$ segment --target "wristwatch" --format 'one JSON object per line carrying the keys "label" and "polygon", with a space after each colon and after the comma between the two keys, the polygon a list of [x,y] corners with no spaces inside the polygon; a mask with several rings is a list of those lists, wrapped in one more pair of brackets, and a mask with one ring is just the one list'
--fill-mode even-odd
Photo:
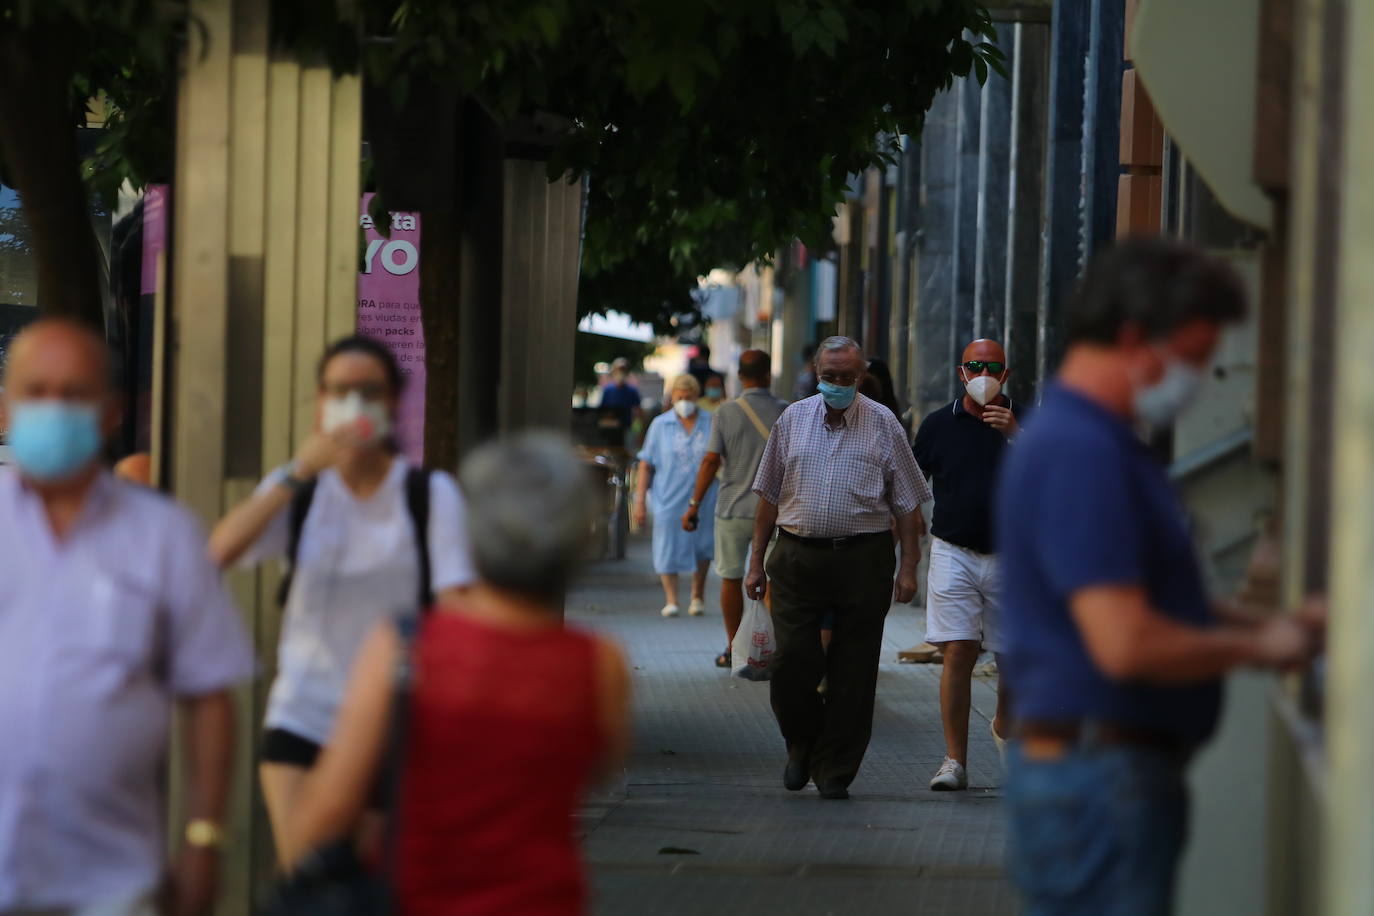
{"label": "wristwatch", "polygon": [[690,508],[696,508],[700,505],[698,501],[694,498],[689,498],[688,504]]}
{"label": "wristwatch", "polygon": [[188,822],[185,829],[184,838],[187,845],[194,848],[205,849],[221,849],[224,844],[224,835],[220,826],[209,819],[199,818]]}
{"label": "wristwatch", "polygon": [[280,485],[293,492],[299,491],[309,483],[307,479],[298,475],[298,467],[297,463],[294,459],[281,468],[284,472],[278,483]]}

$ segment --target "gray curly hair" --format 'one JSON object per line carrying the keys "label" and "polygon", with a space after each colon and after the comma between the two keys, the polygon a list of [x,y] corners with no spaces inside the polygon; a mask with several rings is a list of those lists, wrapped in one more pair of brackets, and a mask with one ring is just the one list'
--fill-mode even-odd
{"label": "gray curly hair", "polygon": [[463,464],[459,475],[467,502],[468,526],[474,559],[479,575],[487,582],[502,589],[555,602],[562,597],[584,559],[592,508],[586,470],[565,439],[549,432],[525,432],[478,447]]}

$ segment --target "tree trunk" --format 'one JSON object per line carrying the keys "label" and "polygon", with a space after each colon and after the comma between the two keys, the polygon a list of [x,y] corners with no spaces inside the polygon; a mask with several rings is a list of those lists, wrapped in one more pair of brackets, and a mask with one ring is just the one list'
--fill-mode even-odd
{"label": "tree trunk", "polygon": [[502,218],[504,150],[501,127],[470,99],[461,106],[452,176],[447,177],[457,189],[454,211],[428,210],[422,212],[420,296],[426,351],[425,460],[431,467],[455,469],[468,450],[499,431],[499,402],[502,253]]}
{"label": "tree trunk", "polygon": [[429,467],[455,471],[460,457],[458,429],[459,402],[458,367],[460,328],[461,232],[457,215],[450,211],[422,211],[421,229],[420,284],[421,317],[425,340],[426,382],[424,445],[425,461]]}
{"label": "tree trunk", "polygon": [[46,314],[75,318],[103,330],[104,320],[100,278],[100,256],[90,218],[88,200],[81,176],[70,99],[73,65],[61,32],[43,28],[26,29],[0,28],[0,154],[8,177],[22,197],[23,215],[30,228],[36,257],[40,306]]}

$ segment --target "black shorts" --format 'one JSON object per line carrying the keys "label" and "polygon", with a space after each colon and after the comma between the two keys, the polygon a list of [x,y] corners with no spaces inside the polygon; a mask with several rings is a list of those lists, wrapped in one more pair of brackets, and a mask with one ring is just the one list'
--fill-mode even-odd
{"label": "black shorts", "polygon": [[287,764],[309,769],[314,765],[321,751],[321,745],[287,730],[272,727],[264,733],[260,760],[265,763]]}

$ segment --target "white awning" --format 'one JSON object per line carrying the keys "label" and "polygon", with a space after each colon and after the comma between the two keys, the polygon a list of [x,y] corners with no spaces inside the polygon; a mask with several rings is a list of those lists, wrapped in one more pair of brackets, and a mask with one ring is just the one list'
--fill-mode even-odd
{"label": "white awning", "polygon": [[1272,223],[1271,201],[1253,180],[1260,0],[1140,0],[1131,37],[1131,52],[1140,79],[1144,82],[1166,130],[1223,206],[1234,217],[1266,230]]}
{"label": "white awning", "polygon": [[610,311],[605,315],[591,315],[582,319],[578,326],[579,331],[611,337],[648,343],[654,340],[654,333],[651,324],[634,322],[627,315],[614,311]]}

